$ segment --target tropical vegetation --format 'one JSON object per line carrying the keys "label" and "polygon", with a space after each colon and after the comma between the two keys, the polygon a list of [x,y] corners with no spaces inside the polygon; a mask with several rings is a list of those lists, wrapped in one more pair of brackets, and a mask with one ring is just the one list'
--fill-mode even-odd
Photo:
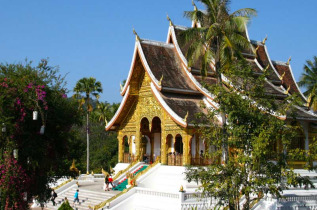
{"label": "tropical vegetation", "polygon": [[[215,198],[219,206],[226,206],[230,209],[250,209],[253,202],[260,199],[265,195],[269,194],[280,197],[283,190],[288,186],[299,186],[314,187],[308,180],[295,174],[289,165],[289,161],[295,159],[297,153],[303,154],[303,151],[292,151],[292,139],[296,139],[300,127],[295,119],[290,123],[279,119],[285,117],[286,111],[293,113],[292,104],[298,103],[292,96],[284,100],[277,100],[272,96],[266,94],[264,86],[266,77],[269,71],[265,72],[261,75],[255,75],[249,63],[243,57],[241,53],[247,51],[252,52],[245,33],[245,27],[251,16],[256,14],[254,9],[241,9],[229,14],[229,0],[198,0],[206,9],[202,11],[197,9],[196,4],[193,11],[185,12],[185,16],[191,19],[198,26],[188,29],[182,34],[184,43],[189,45],[187,56],[190,65],[200,63],[202,75],[207,76],[208,69],[212,67],[217,81],[217,85],[205,85],[214,96],[214,100],[219,104],[219,108],[210,111],[204,124],[208,124],[210,126],[200,126],[200,131],[209,148],[205,156],[212,159],[214,164],[204,167],[188,167],[186,173],[186,177],[188,181],[194,180],[202,184],[201,188],[205,196]],[[224,74],[230,81],[224,82],[223,78]],[[221,116],[221,122],[217,123],[217,116]],[[240,203],[242,197],[245,197],[244,202]],[[285,155],[284,150],[289,152]]]}
{"label": "tropical vegetation", "polygon": [[36,67],[30,62],[14,64],[0,64],[0,121],[1,127],[0,140],[0,169],[0,174],[1,208],[12,209],[22,209],[27,208],[24,204],[33,196],[37,196],[40,201],[46,200],[49,196],[50,190],[47,183],[53,182],[57,178],[69,174],[69,167],[73,158],[80,158],[73,150],[80,149],[75,133],[70,130],[75,125],[81,123],[81,115],[77,108],[76,102],[72,100],[67,99],[64,78],[58,74],[58,68],[48,65],[48,60],[42,59]]}
{"label": "tropical vegetation", "polygon": [[89,173],[89,128],[90,130],[89,121],[89,115],[93,110],[93,108],[91,102],[91,98],[94,97],[97,99],[101,96],[98,94],[103,92],[101,83],[94,78],[92,77],[86,78],[86,77],[79,80],[74,88],[74,98],[79,99],[80,103],[79,101],[80,107],[85,104],[86,120],[86,126],[87,146],[87,166],[86,171],[88,175]]}
{"label": "tropical vegetation", "polygon": [[298,84],[301,87],[305,87],[306,89],[304,92],[304,94],[307,98],[308,106],[312,108],[315,111],[317,111],[317,57],[315,56],[314,56],[312,62],[311,60],[307,60],[306,63],[303,68],[304,72],[302,75]]}

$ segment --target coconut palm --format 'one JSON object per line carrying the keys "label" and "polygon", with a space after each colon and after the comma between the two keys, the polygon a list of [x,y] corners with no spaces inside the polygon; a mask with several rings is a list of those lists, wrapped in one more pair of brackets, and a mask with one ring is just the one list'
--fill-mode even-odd
{"label": "coconut palm", "polygon": [[[200,23],[201,27],[195,27],[188,29],[181,34],[181,42],[185,43],[189,43],[189,47],[186,57],[187,57],[189,66],[190,66],[199,59],[201,59],[201,72],[203,76],[207,75],[208,65],[213,64],[218,86],[222,87],[223,85],[221,75],[226,72],[226,71],[234,59],[238,58],[242,58],[241,51],[250,48],[250,44],[247,39],[245,29],[247,23],[252,16],[256,15],[256,10],[248,8],[240,9],[230,14],[229,13],[230,0],[195,0],[205,7],[205,11],[199,10],[193,2],[194,7],[194,11],[185,11],[183,15],[196,23]],[[228,146],[226,137],[226,125],[223,123],[222,130],[224,135],[223,144],[223,160],[226,164],[228,160]],[[225,113],[221,113],[222,122],[227,122]]]}
{"label": "coconut palm", "polygon": [[74,97],[80,100],[80,106],[81,108],[84,104],[85,105],[86,111],[86,118],[87,146],[87,175],[89,172],[89,115],[90,113],[93,109],[91,102],[91,97],[95,97],[98,101],[99,96],[100,97],[99,93],[102,93],[102,87],[101,83],[94,78],[92,77],[86,78],[86,77],[79,80],[74,88],[74,93],[75,91]]}
{"label": "coconut palm", "polygon": [[307,60],[305,65],[304,66],[304,73],[302,73],[302,75],[298,84],[301,87],[305,87],[306,89],[306,91],[304,93],[305,96],[309,98],[307,98],[307,103],[309,107],[313,109],[315,111],[317,111],[317,58],[315,55],[313,58],[313,61],[309,60]]}

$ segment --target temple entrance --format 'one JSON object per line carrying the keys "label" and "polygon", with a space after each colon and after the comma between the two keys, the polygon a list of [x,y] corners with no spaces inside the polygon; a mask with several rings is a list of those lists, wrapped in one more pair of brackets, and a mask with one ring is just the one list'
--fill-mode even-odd
{"label": "temple entrance", "polygon": [[143,118],[141,121],[140,131],[142,135],[140,149],[141,160],[147,163],[151,163],[155,161],[157,157],[161,155],[160,151],[161,149],[161,121],[158,117],[154,117],[151,123],[151,131],[150,129],[149,122],[147,118]]}
{"label": "temple entrance", "polygon": [[166,141],[167,153],[167,161],[168,165],[178,166],[182,166],[183,164],[183,145],[182,136],[178,134],[175,138],[175,141],[173,141],[173,139],[172,135],[169,134],[167,137]]}
{"label": "temple entrance", "polygon": [[127,136],[124,136],[123,139],[122,143],[123,145],[124,154],[123,157],[123,162],[125,163],[129,163],[131,162],[130,149],[129,144],[129,140]]}

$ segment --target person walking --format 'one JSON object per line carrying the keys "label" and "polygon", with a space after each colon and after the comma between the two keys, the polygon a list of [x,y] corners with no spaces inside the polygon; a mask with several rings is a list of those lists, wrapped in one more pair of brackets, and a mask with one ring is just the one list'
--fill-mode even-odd
{"label": "person walking", "polygon": [[114,186],[113,183],[113,179],[111,175],[108,177],[109,184],[111,184],[113,190]]}
{"label": "person walking", "polygon": [[105,178],[105,185],[106,183],[105,191],[109,191],[109,174],[107,174]]}
{"label": "person walking", "polygon": [[57,194],[54,189],[53,189],[51,193],[51,200],[53,204],[54,207],[56,204],[55,200],[57,196]]}
{"label": "person walking", "polygon": [[77,189],[74,196],[74,205],[77,200],[77,203],[79,203],[79,190]]}

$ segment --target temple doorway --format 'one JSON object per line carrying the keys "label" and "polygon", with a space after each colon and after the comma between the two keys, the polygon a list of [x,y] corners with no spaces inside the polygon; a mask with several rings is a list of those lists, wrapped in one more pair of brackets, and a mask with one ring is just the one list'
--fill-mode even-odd
{"label": "temple doorway", "polygon": [[142,158],[142,162],[143,161],[147,163],[151,163],[155,161],[157,157],[161,155],[161,122],[160,118],[156,117],[155,116],[152,120],[151,125],[151,130],[150,127],[150,123],[148,119],[144,117],[141,121],[140,131],[142,136],[141,141],[140,150],[140,154]]}

